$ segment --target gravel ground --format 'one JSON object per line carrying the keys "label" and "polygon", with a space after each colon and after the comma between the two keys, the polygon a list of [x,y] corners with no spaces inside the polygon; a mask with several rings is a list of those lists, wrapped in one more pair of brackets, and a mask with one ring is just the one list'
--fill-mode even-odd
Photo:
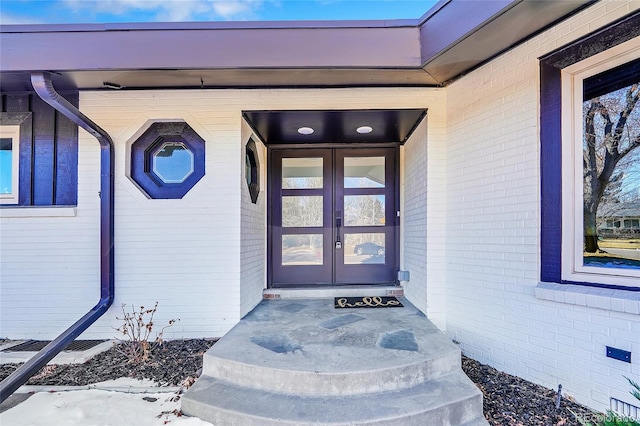
{"label": "gravel ground", "polygon": [[[163,385],[187,385],[197,374],[202,365],[202,354],[216,342],[210,340],[176,340],[165,342],[155,350],[151,359],[142,363],[129,363],[124,355],[115,347],[96,356],[83,364],[75,365],[53,365],[45,367],[28,381],[27,385],[83,385],[125,377],[154,380]],[[572,411],[584,419],[594,415],[589,409],[566,398],[562,399],[560,409],[555,409],[556,391],[546,388],[507,374],[463,356],[462,367],[465,372],[484,394],[484,414],[491,425],[528,426],[580,426]],[[17,368],[18,364],[0,365],[0,380],[4,378]]]}
{"label": "gravel ground", "polygon": [[483,393],[483,401],[485,417],[491,425],[510,426],[514,425],[521,426],[579,426],[576,415],[583,419],[594,419],[594,413],[585,406],[578,404],[567,398],[562,398],[559,410],[555,409],[557,390],[552,390],[517,377],[499,371],[494,368],[480,363],[470,358],[462,356],[462,367],[465,372]]}
{"label": "gravel ground", "polygon": [[[123,377],[154,380],[163,386],[182,385],[189,377],[193,378],[202,366],[202,355],[216,342],[212,340],[191,339],[193,340],[179,340],[165,341],[155,349],[148,361],[139,363],[129,363],[127,358],[116,346],[95,356],[84,364],[50,365],[44,367],[25,384],[29,385],[37,385],[60,386],[65,385],[80,386]],[[17,368],[20,364],[5,364],[0,366],[0,379],[3,379]]]}

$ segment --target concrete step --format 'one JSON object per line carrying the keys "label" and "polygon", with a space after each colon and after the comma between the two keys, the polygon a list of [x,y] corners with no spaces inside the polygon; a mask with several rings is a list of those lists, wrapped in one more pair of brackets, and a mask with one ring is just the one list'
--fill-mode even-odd
{"label": "concrete step", "polygon": [[271,392],[316,396],[331,396],[352,395],[405,389],[448,374],[460,369],[460,350],[439,332],[431,335],[430,344],[420,353],[405,351],[383,351],[374,352],[366,348],[331,346],[308,344],[293,353],[279,354],[264,350],[248,359],[237,355],[235,349],[229,354],[224,346],[233,344],[231,340],[221,341],[203,356],[203,375],[235,384]]}
{"label": "concrete step", "polygon": [[305,396],[272,392],[236,385],[223,380],[202,376],[182,399],[182,411],[187,415],[197,416],[218,426],[350,425],[370,425],[383,426],[392,425],[411,426],[488,425],[482,417],[482,392],[459,370],[441,377],[406,389],[361,395],[337,396]]}

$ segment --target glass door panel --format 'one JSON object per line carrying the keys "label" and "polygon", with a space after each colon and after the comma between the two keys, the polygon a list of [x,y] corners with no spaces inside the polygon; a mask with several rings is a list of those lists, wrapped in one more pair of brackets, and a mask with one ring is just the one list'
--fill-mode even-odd
{"label": "glass door panel", "polygon": [[323,174],[323,158],[282,158],[282,189],[308,189],[323,188],[324,183]]}
{"label": "glass door panel", "polygon": [[385,233],[345,233],[344,256],[344,264],[385,264]]}
{"label": "glass door panel", "polygon": [[282,237],[282,266],[303,265],[323,265],[323,235],[319,234],[284,234]]}
{"label": "glass door panel", "polygon": [[378,195],[352,195],[344,196],[344,222],[345,226],[384,226],[386,221],[385,218],[385,208],[386,198],[383,193]]}
{"label": "glass door panel", "polygon": [[310,150],[280,150],[272,152],[270,161],[272,185],[270,203],[270,251],[271,263],[269,271],[271,285],[282,285],[333,284],[332,244],[332,150],[312,149]]}
{"label": "glass door panel", "polygon": [[342,250],[336,250],[335,261],[335,284],[370,284],[395,283],[397,268],[396,240],[397,218],[396,212],[395,171],[396,148],[375,148],[371,149],[349,149],[337,150],[335,156],[336,187],[335,192],[335,209],[337,213],[343,212],[343,243]]}
{"label": "glass door panel", "polygon": [[385,157],[346,157],[344,160],[344,188],[383,188],[385,185]]}
{"label": "glass door panel", "polygon": [[323,196],[282,196],[282,227],[323,227]]}

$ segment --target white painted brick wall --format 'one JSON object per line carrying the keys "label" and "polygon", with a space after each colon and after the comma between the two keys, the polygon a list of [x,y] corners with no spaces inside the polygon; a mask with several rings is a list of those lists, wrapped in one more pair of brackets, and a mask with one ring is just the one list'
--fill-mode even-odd
{"label": "white painted brick wall", "polygon": [[[264,253],[257,237],[263,226],[266,181],[258,206],[248,206],[244,185],[244,143],[241,110],[316,109],[427,108],[441,120],[435,127],[444,135],[444,89],[380,88],[376,89],[250,90],[225,90],[81,92],[80,109],[112,135],[116,146],[115,157],[116,194],[115,273],[116,298],[114,306],[84,334],[83,338],[114,337],[121,304],[150,306],[159,301],[155,324],[162,325],[172,318],[181,318],[179,322],[165,332],[168,338],[221,336],[258,301],[265,283],[263,271]],[[0,337],[54,338],[94,305],[98,301],[99,205],[99,152],[97,142],[82,130],[79,140],[79,199],[76,216],[68,218],[32,217],[28,218],[0,217],[0,297]],[[206,175],[182,200],[151,200],[146,198],[126,176],[129,145],[151,120],[185,120],[206,142]],[[267,171],[263,149],[261,163]],[[414,286],[425,285],[413,279]]]}
{"label": "white painted brick wall", "polygon": [[[630,388],[623,376],[640,378],[640,316],[636,315],[539,299],[533,293],[539,279],[540,235],[539,162],[539,106],[538,57],[625,15],[640,6],[638,1],[603,1],[487,64],[447,87],[447,232],[446,236],[447,262],[447,332],[461,343],[462,349],[470,356],[497,368],[555,389],[561,382],[565,393],[599,410],[607,410],[611,396],[639,405],[628,393]],[[632,365],[605,357],[605,345],[632,351]]]}
{"label": "white painted brick wall", "polygon": [[[266,209],[267,189],[266,170],[267,166],[266,155],[266,148],[258,139],[254,137],[255,142],[258,153],[260,191],[256,204],[252,203],[245,176],[242,174],[241,185],[242,202],[241,209],[241,254],[240,305],[240,312],[241,318],[251,311],[262,299],[262,291],[266,286]],[[242,122],[242,141],[244,142],[242,152],[242,161],[244,165],[245,146],[253,134],[247,123]]]}
{"label": "white painted brick wall", "polygon": [[446,216],[446,195],[444,178],[446,167],[446,140],[444,106],[446,105],[443,91],[440,91],[439,108],[429,109],[427,117],[414,132],[403,148],[403,199],[402,216],[403,242],[403,256],[401,269],[408,270],[411,274],[409,282],[403,283],[407,297],[433,321],[442,330],[446,330],[445,253]]}
{"label": "white painted brick wall", "polygon": [[402,182],[403,204],[401,211],[401,229],[403,229],[403,252],[401,269],[410,271],[410,281],[401,283],[405,286],[405,295],[423,312],[427,312],[427,275],[428,271],[427,263],[427,144],[430,142],[427,137],[427,124],[431,116],[427,116],[415,131],[402,149],[402,163],[403,175]]}

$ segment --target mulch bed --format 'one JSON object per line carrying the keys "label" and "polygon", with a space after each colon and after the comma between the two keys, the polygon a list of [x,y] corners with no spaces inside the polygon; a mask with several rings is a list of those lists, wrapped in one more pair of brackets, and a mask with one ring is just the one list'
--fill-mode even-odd
{"label": "mulch bed", "polygon": [[[27,382],[28,385],[46,385],[51,386],[74,385],[85,385],[125,377],[153,380],[164,386],[189,384],[198,374],[202,366],[202,354],[216,342],[212,340],[192,340],[169,340],[158,347],[147,362],[132,363],[115,347],[96,356],[83,364],[61,365],[46,366]],[[556,391],[532,383],[517,377],[502,372],[467,357],[463,356],[462,365],[464,371],[484,394],[484,413],[490,425],[505,426],[580,426],[573,413],[584,419],[594,415],[589,409],[566,398],[562,398],[560,408],[555,410]],[[17,368],[18,364],[0,365],[0,380],[4,378]]]}
{"label": "mulch bed", "polygon": [[[214,340],[193,339],[189,340],[179,340],[165,341],[153,351],[150,359],[144,362],[130,363],[125,355],[116,346],[95,356],[83,364],[53,365],[46,365],[25,384],[30,385],[65,386],[80,386],[123,377],[154,380],[162,386],[179,386],[190,377],[195,378],[202,365],[202,356],[215,342]],[[20,364],[5,364],[0,366],[0,379],[3,379],[16,369]]]}
{"label": "mulch bed", "polygon": [[562,397],[559,410],[555,409],[557,390],[552,390],[517,377],[499,371],[492,367],[480,363],[470,358],[462,356],[462,367],[465,372],[483,393],[484,414],[490,425],[511,426],[581,426],[575,416],[585,419],[594,419],[594,414],[590,409],[567,398]]}

